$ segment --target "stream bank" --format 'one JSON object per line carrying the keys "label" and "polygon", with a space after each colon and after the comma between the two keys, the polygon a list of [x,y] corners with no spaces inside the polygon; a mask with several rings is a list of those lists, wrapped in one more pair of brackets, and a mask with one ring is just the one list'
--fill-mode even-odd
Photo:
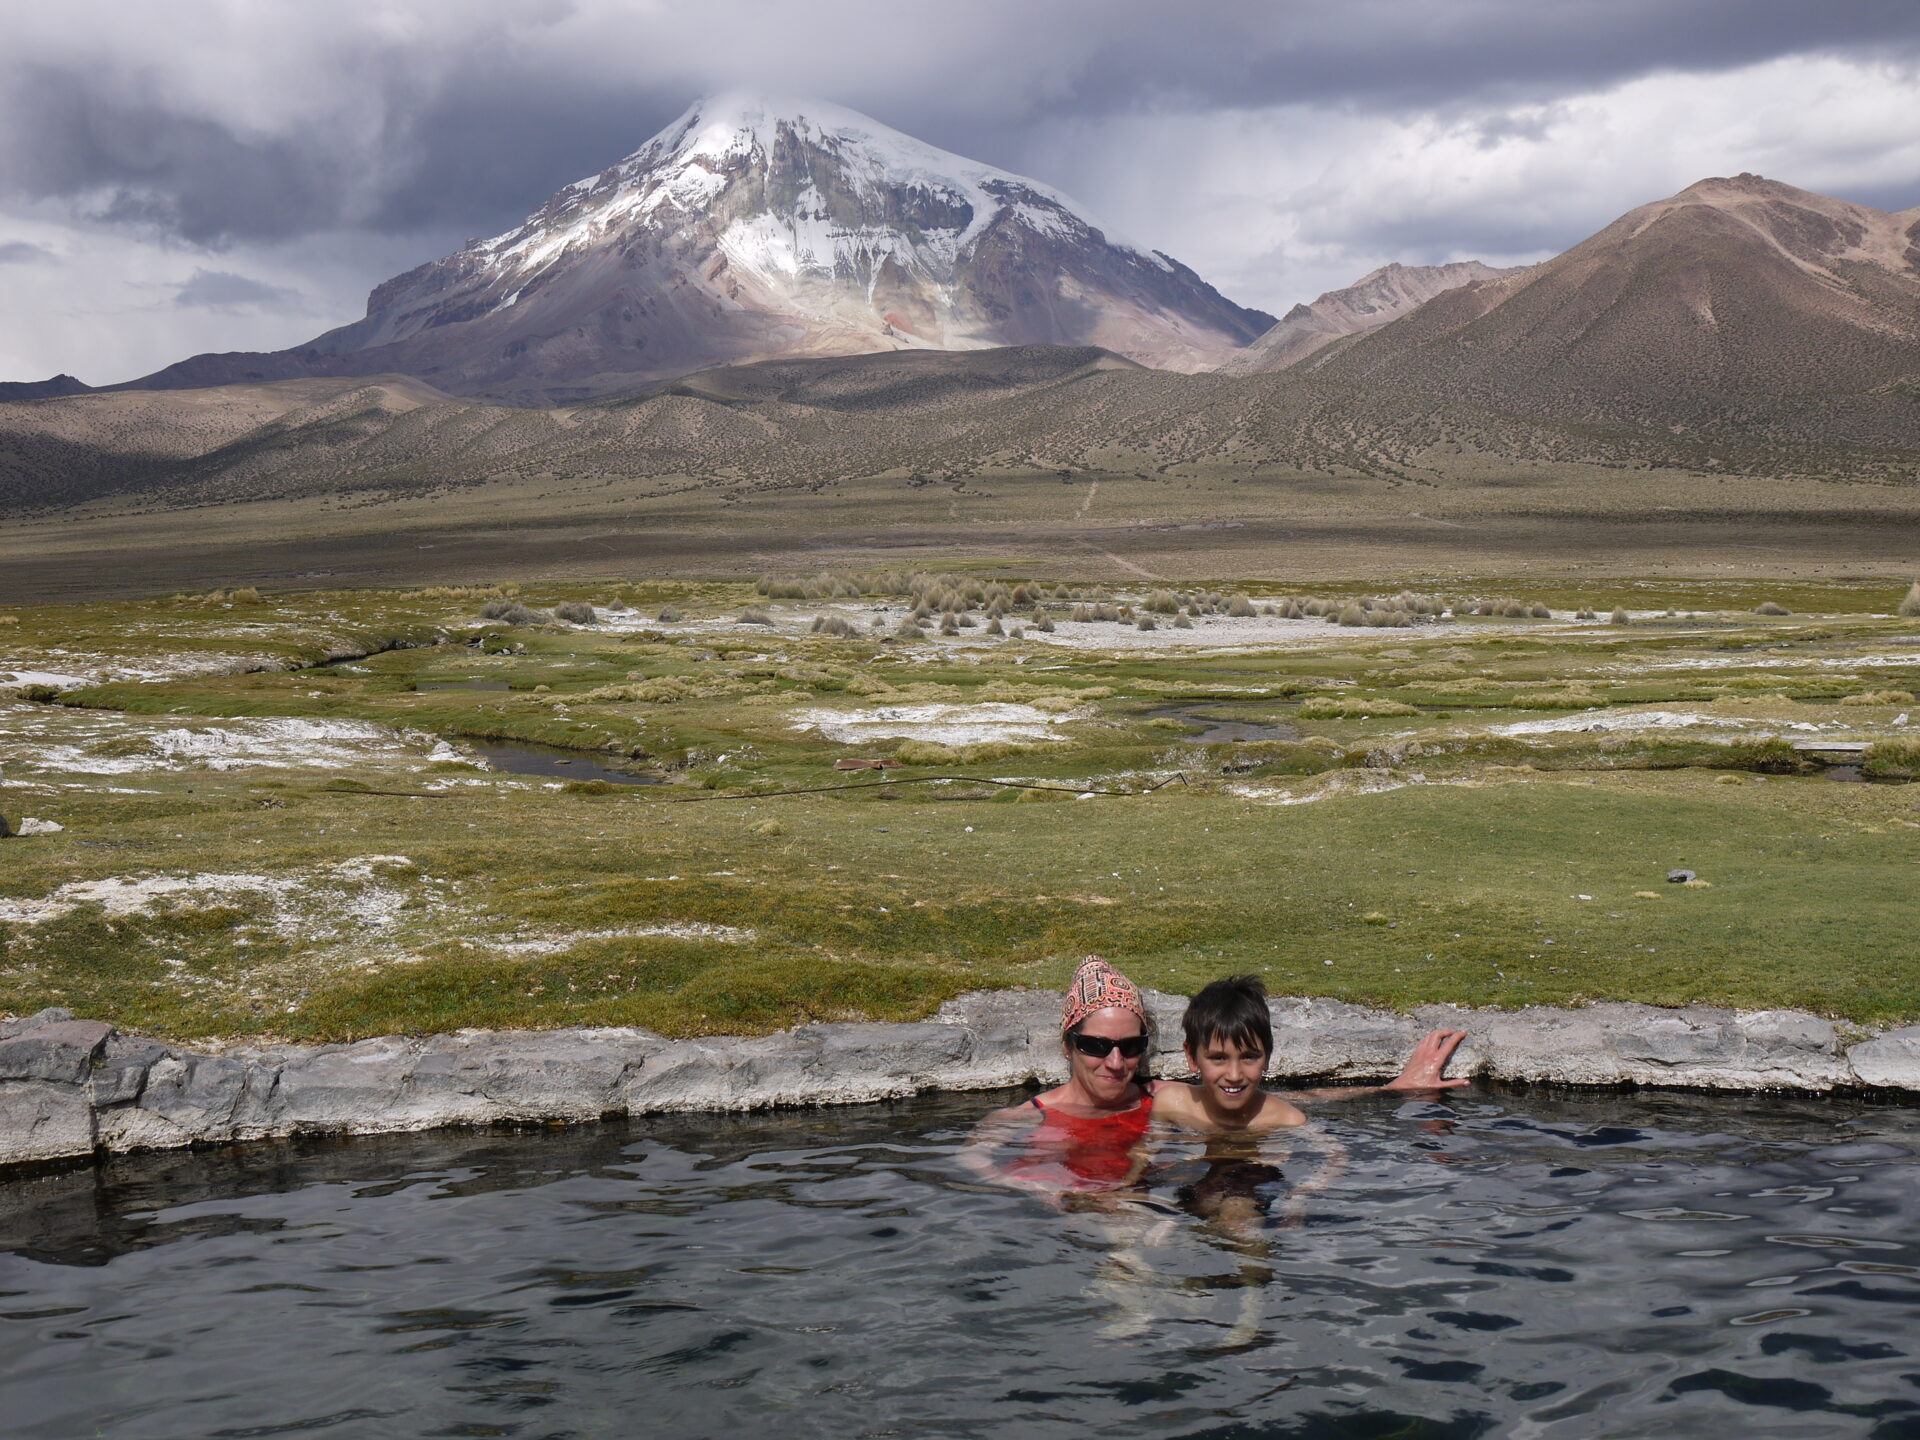
{"label": "stream bank", "polygon": [[[574,1123],[624,1115],[860,1103],[937,1090],[982,1090],[1063,1079],[1056,995],[1032,990],[974,991],[950,1002],[925,1023],[819,1023],[765,1036],[675,1040],[637,1027],[379,1037],[345,1045],[235,1047],[218,1055],[117,1032],[111,1025],[55,1009],[0,1024],[0,1166],[296,1135],[388,1133],[504,1123]],[[1581,1008],[1471,1009],[1429,1005],[1406,1015],[1326,999],[1274,999],[1274,1080],[1378,1081],[1395,1075],[1418,1035],[1440,1026],[1468,1032],[1449,1070],[1507,1082],[1775,1091],[1920,1090],[1920,1025],[1860,1039],[1808,1013],[1606,1003]],[[1156,1074],[1178,1074],[1181,997],[1147,992],[1157,1025]]]}

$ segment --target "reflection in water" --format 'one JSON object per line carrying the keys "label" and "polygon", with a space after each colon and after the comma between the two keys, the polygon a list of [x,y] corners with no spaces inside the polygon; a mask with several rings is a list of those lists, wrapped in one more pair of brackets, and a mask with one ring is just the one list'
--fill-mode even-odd
{"label": "reflection in water", "polygon": [[1848,1101],[1468,1092],[1441,1103],[1362,1099],[1322,1111],[1325,1148],[1293,1136],[1286,1152],[1197,1143],[1161,1150],[1134,1203],[1073,1213],[981,1183],[953,1159],[990,1096],[740,1118],[685,1117],[517,1134],[468,1133],[240,1147],[0,1180],[0,1385],[10,1437],[318,1435],[706,1436],[774,1426],[792,1435],[1493,1436],[1912,1436],[1920,1432],[1920,1111]]}
{"label": "reflection in water", "polygon": [[592,752],[526,743],[509,743],[476,739],[466,741],[467,746],[481,756],[492,769],[506,773],[542,776],[580,781],[598,780],[622,785],[658,785],[666,783],[663,777],[624,768],[620,762],[611,763]]}

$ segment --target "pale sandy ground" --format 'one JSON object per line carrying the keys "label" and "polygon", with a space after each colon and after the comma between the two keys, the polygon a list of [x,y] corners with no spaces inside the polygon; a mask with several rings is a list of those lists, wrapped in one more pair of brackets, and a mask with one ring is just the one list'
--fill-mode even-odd
{"label": "pale sandy ground", "polygon": [[[1409,628],[1343,627],[1325,620],[1214,616],[1193,620],[1191,629],[1170,628],[1167,617],[1155,616],[1157,630],[1141,632],[1133,622],[1074,622],[1054,614],[1055,633],[1026,629],[1027,643],[1076,652],[1102,652],[1142,657],[1291,648],[1332,642],[1437,640],[1511,633],[1563,633],[1569,628],[1582,636],[1618,633],[1603,622],[1575,622],[1571,612],[1558,612],[1553,619],[1522,623],[1442,619],[1425,620]],[[598,628],[620,632],[653,630],[672,637],[696,637],[737,645],[758,636],[805,637],[817,615],[846,618],[861,636],[889,636],[913,607],[901,603],[869,601],[763,602],[758,606],[774,621],[774,625],[742,624],[734,617],[698,617],[666,624],[638,611],[605,612]],[[978,627],[947,637],[931,626],[919,644],[944,652],[983,652],[1009,643],[1007,638],[984,635],[984,619]],[[1014,614],[1001,622],[1008,627],[1026,623]],[[1132,597],[1120,593],[1117,602],[1136,603],[1145,592]]]}

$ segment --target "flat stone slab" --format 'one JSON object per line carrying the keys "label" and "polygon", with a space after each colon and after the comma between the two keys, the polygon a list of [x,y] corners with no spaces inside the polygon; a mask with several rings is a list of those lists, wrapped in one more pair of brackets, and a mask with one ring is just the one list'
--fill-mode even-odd
{"label": "flat stone slab", "polygon": [[[959,996],[925,1022],[812,1024],[768,1036],[674,1040],[637,1027],[376,1037],[349,1045],[244,1047],[216,1056],[116,1031],[59,1009],[0,1023],[0,1165],[300,1134],[366,1134],[503,1123],[575,1122],[662,1111],[736,1111],[781,1106],[863,1103],[933,1090],[980,1090],[1060,1081],[1067,1072],[1058,1036],[1059,997],[1047,991],[1006,990]],[[1273,1080],[1382,1081],[1396,1074],[1418,1036],[1438,1027],[1467,1032],[1448,1073],[1523,1082],[1755,1091],[1878,1088],[1920,1093],[1920,1025],[1851,1040],[1825,1019],[1799,1012],[1603,1003],[1576,1009],[1485,1010],[1435,1005],[1405,1015],[1324,998],[1285,997],[1270,1001],[1275,1041]],[[1179,1025],[1185,999],[1149,991],[1145,997],[1156,1028],[1151,1074],[1184,1074]]]}

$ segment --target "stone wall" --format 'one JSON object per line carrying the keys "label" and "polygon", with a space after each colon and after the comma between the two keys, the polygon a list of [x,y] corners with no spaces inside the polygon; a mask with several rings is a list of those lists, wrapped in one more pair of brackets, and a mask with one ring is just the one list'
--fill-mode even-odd
{"label": "stone wall", "polygon": [[[1029,990],[961,996],[922,1024],[815,1024],[766,1037],[672,1040],[641,1029],[579,1029],[376,1038],[345,1046],[254,1046],[212,1055],[133,1036],[57,1009],[0,1024],[0,1164],[300,1134],[392,1132],[507,1122],[571,1122],[638,1113],[867,1102],[936,1089],[988,1089],[1062,1078],[1057,996]],[[1363,1081],[1391,1078],[1420,1034],[1440,1026],[1469,1032],[1449,1070],[1497,1080],[1747,1090],[1920,1089],[1920,1026],[1846,1044],[1831,1022],[1796,1012],[1601,1004],[1581,1009],[1469,1010],[1435,1006],[1404,1015],[1321,999],[1273,1000],[1276,1078]],[[1148,993],[1157,1024],[1156,1074],[1178,1074],[1180,997]]]}

